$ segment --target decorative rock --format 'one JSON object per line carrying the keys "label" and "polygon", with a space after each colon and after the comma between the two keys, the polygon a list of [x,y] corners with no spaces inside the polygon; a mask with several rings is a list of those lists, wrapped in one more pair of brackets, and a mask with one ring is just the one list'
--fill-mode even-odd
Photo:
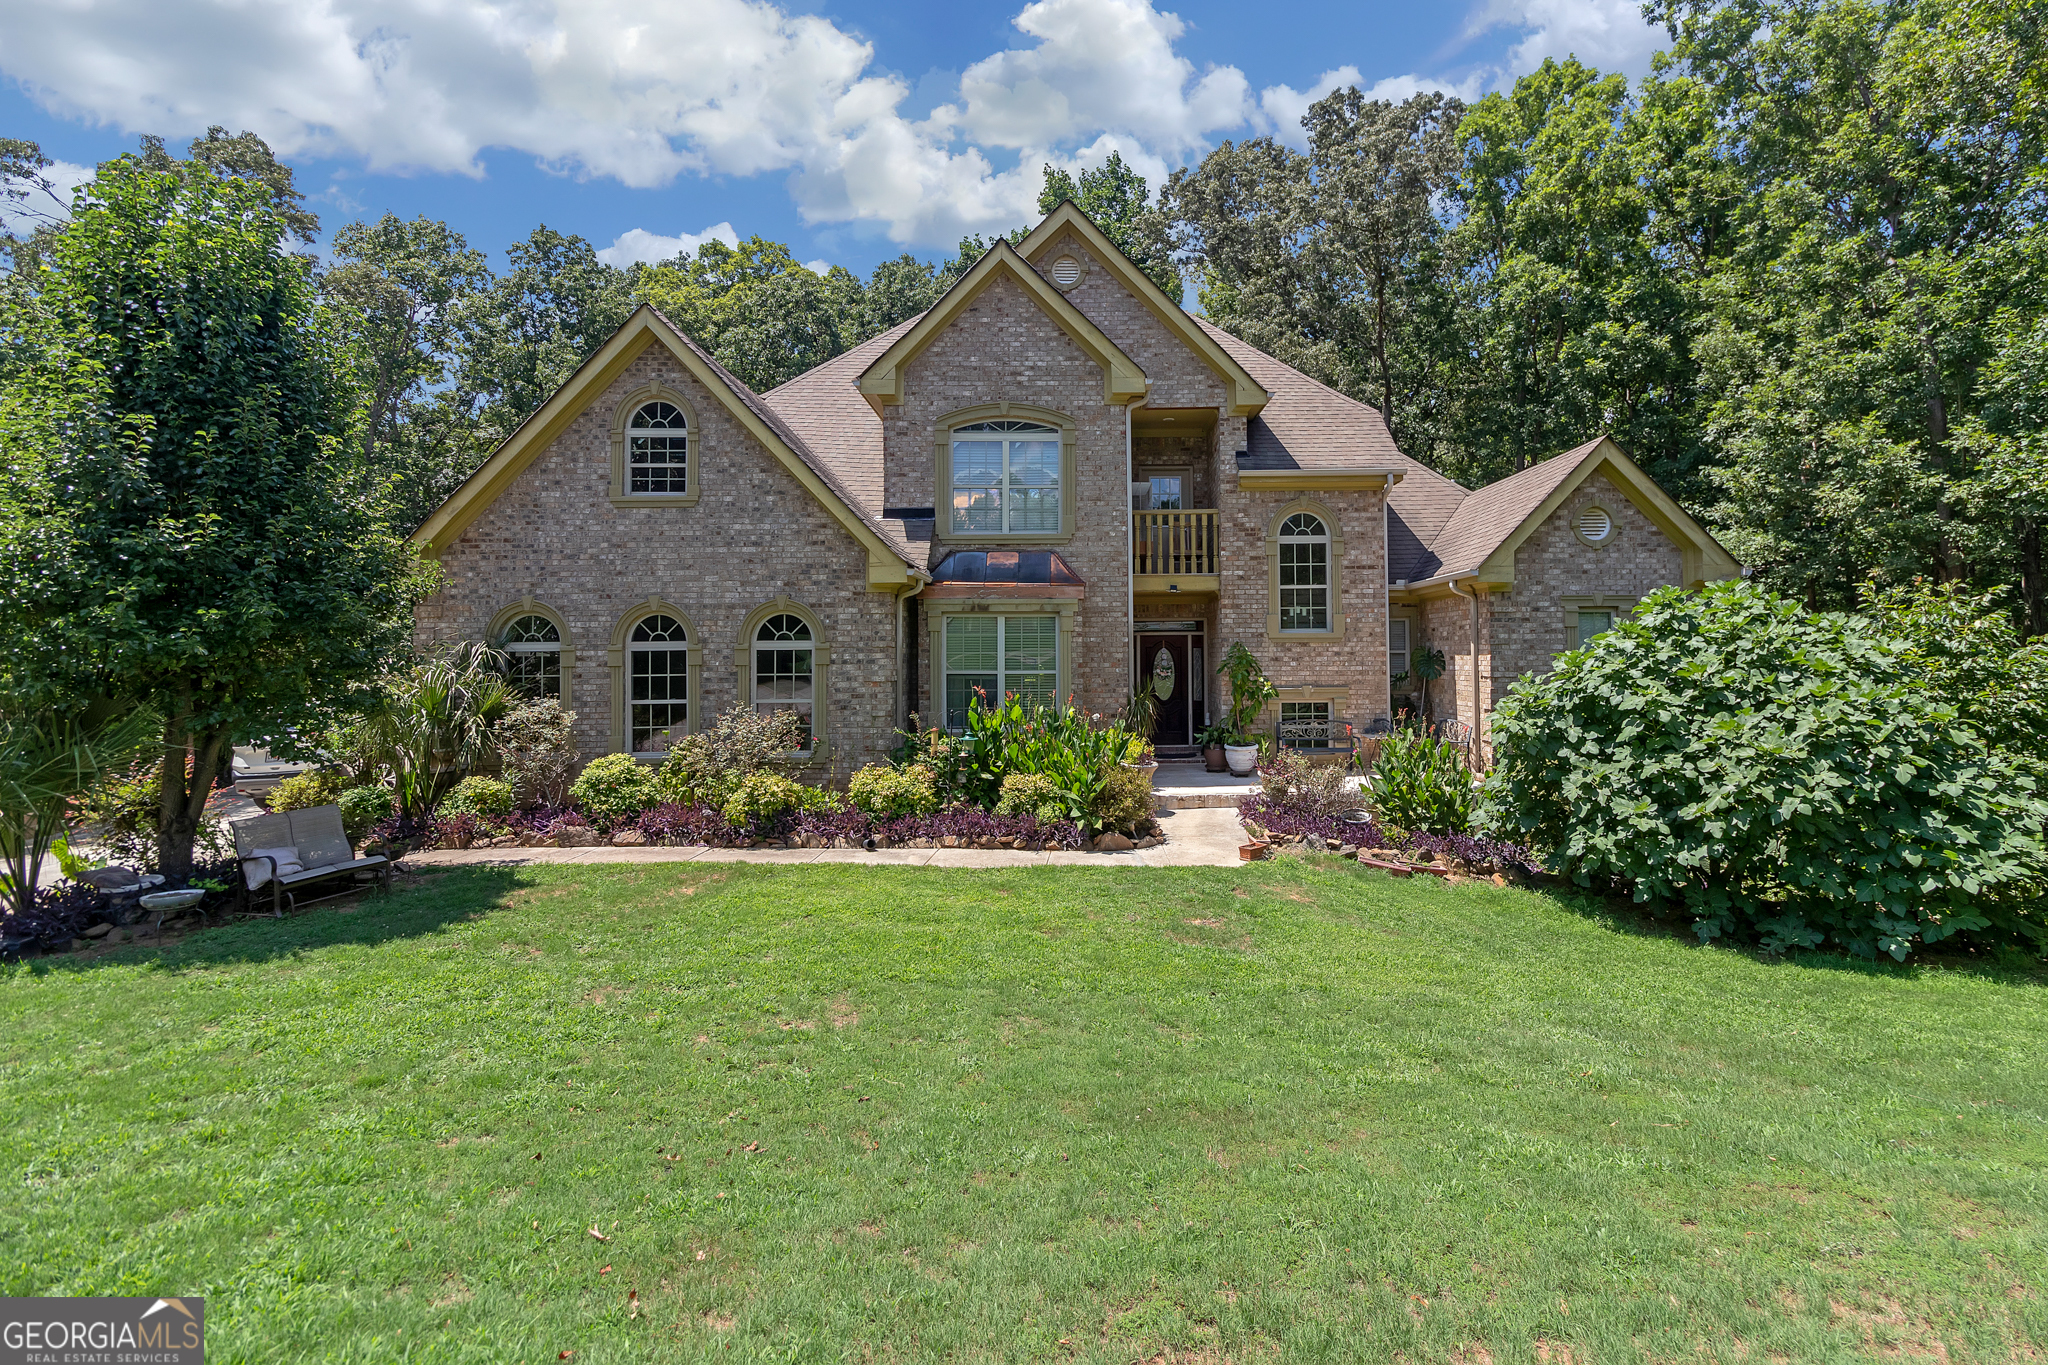
{"label": "decorative rock", "polygon": [[603,840],[596,829],[586,826],[573,826],[562,829],[557,835],[555,841],[558,847],[571,847],[578,848],[599,846]]}
{"label": "decorative rock", "polygon": [[102,890],[133,887],[139,884],[141,879],[137,871],[121,865],[111,865],[88,870],[80,875],[79,880]]}
{"label": "decorative rock", "polygon": [[1310,834],[1302,841],[1308,850],[1316,852],[1328,851],[1329,846],[1327,842],[1321,835]]}
{"label": "decorative rock", "polygon": [[953,835],[945,835],[939,841],[942,848],[956,848],[960,845],[960,840],[959,836]]}
{"label": "decorative rock", "polygon": [[488,841],[488,847],[498,848],[518,846],[522,841],[518,835],[507,835],[495,837]]}
{"label": "decorative rock", "polygon": [[113,927],[110,923],[101,922],[88,927],[84,932],[85,937],[92,939],[105,938],[111,931]]}
{"label": "decorative rock", "polygon": [[1134,846],[1131,840],[1122,834],[1112,831],[1098,836],[1093,845],[1095,852],[1102,853],[1131,851]]}
{"label": "decorative rock", "polygon": [[626,829],[613,835],[611,842],[614,846],[645,846],[648,842],[646,835],[638,830]]}
{"label": "decorative rock", "polygon": [[1359,855],[1359,850],[1354,846],[1348,843],[1339,846],[1337,852],[1340,857],[1355,860]]}

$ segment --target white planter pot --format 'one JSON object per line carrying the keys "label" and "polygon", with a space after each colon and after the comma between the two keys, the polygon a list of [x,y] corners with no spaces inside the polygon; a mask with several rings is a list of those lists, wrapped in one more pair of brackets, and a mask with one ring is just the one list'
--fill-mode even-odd
{"label": "white planter pot", "polygon": [[1227,765],[1232,775],[1240,777],[1250,776],[1256,769],[1258,750],[1257,745],[1238,746],[1225,744],[1224,751]]}

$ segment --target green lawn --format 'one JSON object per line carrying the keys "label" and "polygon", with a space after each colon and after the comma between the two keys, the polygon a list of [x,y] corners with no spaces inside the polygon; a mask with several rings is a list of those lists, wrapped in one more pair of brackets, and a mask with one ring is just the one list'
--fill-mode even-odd
{"label": "green lawn", "polygon": [[939,1360],[1229,1361],[2034,1360],[2048,1347],[2048,978],[2019,969],[1768,962],[1634,929],[1532,892],[1285,864],[1241,870],[973,872],[674,864],[454,871],[359,909],[232,925],[171,950],[37,964],[0,973],[8,1184],[0,1218],[5,1294],[204,1294],[213,1361],[736,1361]]}

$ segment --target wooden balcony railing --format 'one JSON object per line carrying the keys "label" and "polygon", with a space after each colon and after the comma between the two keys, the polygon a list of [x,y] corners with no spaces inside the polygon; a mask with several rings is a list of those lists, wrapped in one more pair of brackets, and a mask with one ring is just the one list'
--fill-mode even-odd
{"label": "wooden balcony railing", "polygon": [[1219,573],[1217,554],[1218,514],[1215,510],[1188,510],[1180,511],[1133,511],[1133,571],[1135,575],[1176,576],[1213,576]]}

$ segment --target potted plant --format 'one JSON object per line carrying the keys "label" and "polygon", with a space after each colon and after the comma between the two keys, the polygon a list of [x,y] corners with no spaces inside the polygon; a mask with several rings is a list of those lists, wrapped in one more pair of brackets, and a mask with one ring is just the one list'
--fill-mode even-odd
{"label": "potted plant", "polygon": [[1259,749],[1251,734],[1251,728],[1267,703],[1278,696],[1278,688],[1264,673],[1259,661],[1242,641],[1236,641],[1226,653],[1217,671],[1230,683],[1231,697],[1225,721],[1224,752],[1229,771],[1239,777],[1250,776],[1257,766]]}
{"label": "potted plant", "polygon": [[1420,684],[1422,717],[1426,728],[1430,712],[1430,684],[1443,676],[1446,666],[1445,654],[1440,650],[1425,645],[1412,658],[1413,671]]}
{"label": "potted plant", "polygon": [[1195,738],[1203,758],[1206,772],[1222,772],[1226,770],[1225,739],[1229,733],[1227,723],[1217,722],[1201,730]]}

